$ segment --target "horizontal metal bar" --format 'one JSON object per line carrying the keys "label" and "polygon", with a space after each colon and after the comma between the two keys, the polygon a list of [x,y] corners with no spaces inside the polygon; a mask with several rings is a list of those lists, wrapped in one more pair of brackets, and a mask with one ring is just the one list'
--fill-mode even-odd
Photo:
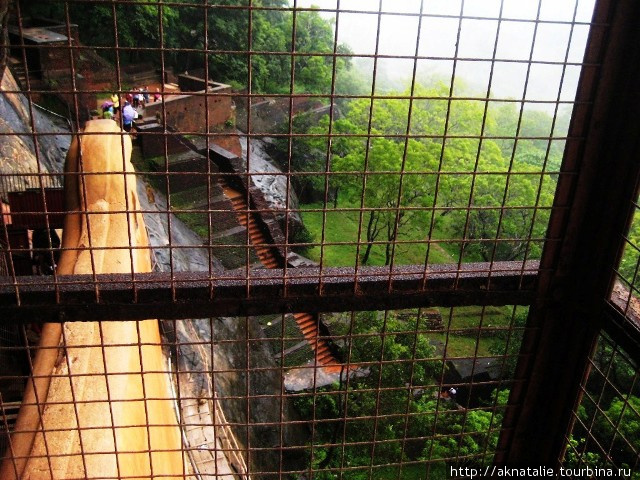
{"label": "horizontal metal bar", "polygon": [[640,362],[640,350],[638,347],[640,344],[640,316],[637,311],[640,303],[636,297],[634,292],[630,292],[628,287],[619,282],[615,283],[614,292],[609,301],[605,304],[601,327],[613,340],[617,344],[621,346],[625,351],[637,361]]}
{"label": "horizontal metal bar", "polygon": [[529,304],[533,301],[538,270],[538,261],[523,262],[469,263],[461,266],[448,264],[428,266],[425,280],[424,268],[419,266],[379,267],[360,267],[357,272],[352,268],[311,268],[287,269],[286,273],[281,269],[253,270],[249,278],[243,278],[247,270],[222,272],[212,279],[206,272],[191,272],[65,276],[57,276],[57,283],[43,283],[43,277],[17,277],[15,282],[9,277],[0,277],[0,318],[6,323],[117,320],[131,320],[151,318],[170,319],[253,315],[274,313],[373,310],[436,306]]}

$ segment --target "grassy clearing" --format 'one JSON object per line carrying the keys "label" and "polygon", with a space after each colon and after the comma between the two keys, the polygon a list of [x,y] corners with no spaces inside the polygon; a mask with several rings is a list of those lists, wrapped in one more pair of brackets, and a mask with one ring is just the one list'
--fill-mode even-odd
{"label": "grassy clearing", "polygon": [[174,213],[183,223],[202,238],[207,240],[209,237],[208,216],[206,213],[196,212],[180,211]]}
{"label": "grassy clearing", "polygon": [[429,337],[443,345],[447,343],[447,357],[467,357],[476,355],[481,356],[492,356],[490,348],[495,342],[493,330],[484,330],[493,327],[503,327],[508,328],[511,322],[512,307],[486,307],[483,312],[482,307],[472,306],[471,307],[439,308],[443,321],[444,327],[450,331],[449,336],[445,333],[430,334]]}
{"label": "grassy clearing", "polygon": [[511,307],[502,307],[490,306],[483,308],[479,306],[463,306],[452,308],[439,308],[444,322],[447,325],[451,314],[451,329],[469,329],[478,328],[480,324],[480,320],[482,317],[482,327],[509,326],[511,319]]}
{"label": "grassy clearing", "polygon": [[[478,356],[494,356],[490,349],[497,342],[496,333],[492,328],[509,328],[511,324],[512,312],[512,307],[487,307],[482,312],[482,307],[472,306],[462,307],[432,309],[439,311],[443,321],[442,325],[445,330],[418,334],[427,338],[430,342],[438,346],[438,352],[441,353],[443,346],[447,345],[446,357],[471,357],[476,355],[476,347]],[[388,331],[386,335],[393,335],[398,339],[404,336],[414,337],[416,328],[415,319],[417,315],[417,309],[396,311],[399,319],[405,319],[407,323],[401,322],[396,323],[393,331]],[[346,335],[350,327],[350,317],[346,314],[325,314],[323,318],[330,328],[333,335]],[[429,328],[422,319],[417,326],[418,330],[425,330]],[[409,340],[404,343],[411,344],[413,340]]]}
{"label": "grassy clearing", "polygon": [[[358,243],[358,230],[360,222],[360,213],[356,211],[335,211],[329,210],[322,212],[308,211],[312,209],[319,209],[324,206],[320,203],[301,205],[301,215],[305,224],[316,244],[307,250],[306,256],[319,263],[322,258],[322,263],[326,266],[353,266],[356,262],[356,254],[363,256],[366,248],[366,217],[362,221],[362,229]],[[428,243],[425,239],[425,233],[429,227],[426,222],[422,229],[415,229],[400,237],[399,242],[412,242],[396,244],[394,255],[394,265],[424,264]],[[451,263],[457,260],[440,244],[432,241],[429,252],[429,263]],[[384,265],[386,243],[376,243],[372,248],[368,264],[373,266]]]}
{"label": "grassy clearing", "polygon": [[182,209],[188,209],[207,208],[208,191],[206,185],[186,190],[181,191],[171,194],[171,204]]}

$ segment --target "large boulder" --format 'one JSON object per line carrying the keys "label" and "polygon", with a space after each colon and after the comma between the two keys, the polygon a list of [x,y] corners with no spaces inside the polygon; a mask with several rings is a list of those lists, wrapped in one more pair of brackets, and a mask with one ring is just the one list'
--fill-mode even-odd
{"label": "large boulder", "polygon": [[[184,321],[192,326],[197,335],[196,344],[188,344],[195,339],[178,338],[185,341],[180,352],[191,359],[205,351],[207,358],[198,358],[202,365],[207,364],[218,370],[213,381],[220,403],[240,443],[247,447],[266,447],[274,449],[259,455],[252,455],[249,463],[255,470],[266,471],[279,463],[279,448],[286,448],[283,460],[286,468],[296,469],[304,467],[304,457],[290,447],[303,446],[308,440],[308,432],[305,426],[294,421],[299,419],[290,402],[285,398],[283,407],[279,395],[283,390],[283,379],[266,342],[245,342],[245,338],[260,338],[263,334],[256,318],[207,318]],[[4,94],[0,96],[0,133],[5,134],[0,145],[0,173],[16,176],[19,185],[9,187],[20,190],[39,186],[35,172],[60,174],[71,139],[69,131],[35,107],[31,108],[9,73],[1,80]],[[202,239],[175,217],[171,215],[171,231],[169,236],[166,198],[138,176],[137,191],[154,257],[154,269],[161,271],[208,271],[211,260],[214,273],[223,267],[211,256],[209,249],[202,244]],[[275,174],[256,176],[257,184],[276,208],[281,210],[285,208],[286,181],[267,157],[257,161],[263,150],[263,142],[258,142],[258,148],[250,157],[251,171],[270,172]],[[60,132],[56,135],[31,136],[30,111],[34,112],[35,131],[42,133]],[[251,407],[248,419],[245,399],[247,382],[250,386]],[[285,421],[282,436],[277,429],[261,425]],[[290,209],[297,209],[297,201],[291,190]],[[214,340],[214,348],[198,348],[202,343]],[[248,433],[242,424],[257,424]],[[61,185],[61,176],[55,179]],[[172,326],[173,320],[164,323]]]}

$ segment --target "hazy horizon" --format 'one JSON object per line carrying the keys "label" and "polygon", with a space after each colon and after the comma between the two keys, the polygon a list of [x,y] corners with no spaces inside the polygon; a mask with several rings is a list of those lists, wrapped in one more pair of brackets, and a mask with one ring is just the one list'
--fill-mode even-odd
{"label": "hazy horizon", "polygon": [[[380,25],[378,56],[421,57],[415,66],[418,78],[423,81],[431,77],[442,78],[450,82],[455,62],[456,80],[453,93],[460,95],[470,91],[497,98],[508,98],[550,103],[527,104],[528,108],[552,110],[561,90],[560,101],[570,101],[574,99],[595,0],[558,1],[544,0],[504,0],[500,14],[501,1],[497,0],[465,0],[460,21],[461,0],[443,1],[424,1],[419,37],[420,0],[381,1],[381,15],[378,14],[379,2],[364,2],[360,0],[339,0],[340,12],[336,21],[337,0],[296,0],[295,5],[301,8],[317,7],[335,12],[323,11],[321,15],[338,25],[338,43],[347,43],[356,57],[375,55],[379,17]],[[415,58],[392,58],[380,57],[377,62],[378,80],[384,79],[391,84],[409,84],[414,66]],[[460,36],[456,51],[458,32]]]}

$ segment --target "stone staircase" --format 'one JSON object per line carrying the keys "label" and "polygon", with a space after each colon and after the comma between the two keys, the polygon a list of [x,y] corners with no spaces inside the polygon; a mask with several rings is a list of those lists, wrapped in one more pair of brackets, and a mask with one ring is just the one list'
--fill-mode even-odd
{"label": "stone staircase", "polygon": [[22,61],[14,57],[8,56],[8,65],[13,75],[21,90],[27,90],[28,83],[27,80],[27,72],[24,65]]}

